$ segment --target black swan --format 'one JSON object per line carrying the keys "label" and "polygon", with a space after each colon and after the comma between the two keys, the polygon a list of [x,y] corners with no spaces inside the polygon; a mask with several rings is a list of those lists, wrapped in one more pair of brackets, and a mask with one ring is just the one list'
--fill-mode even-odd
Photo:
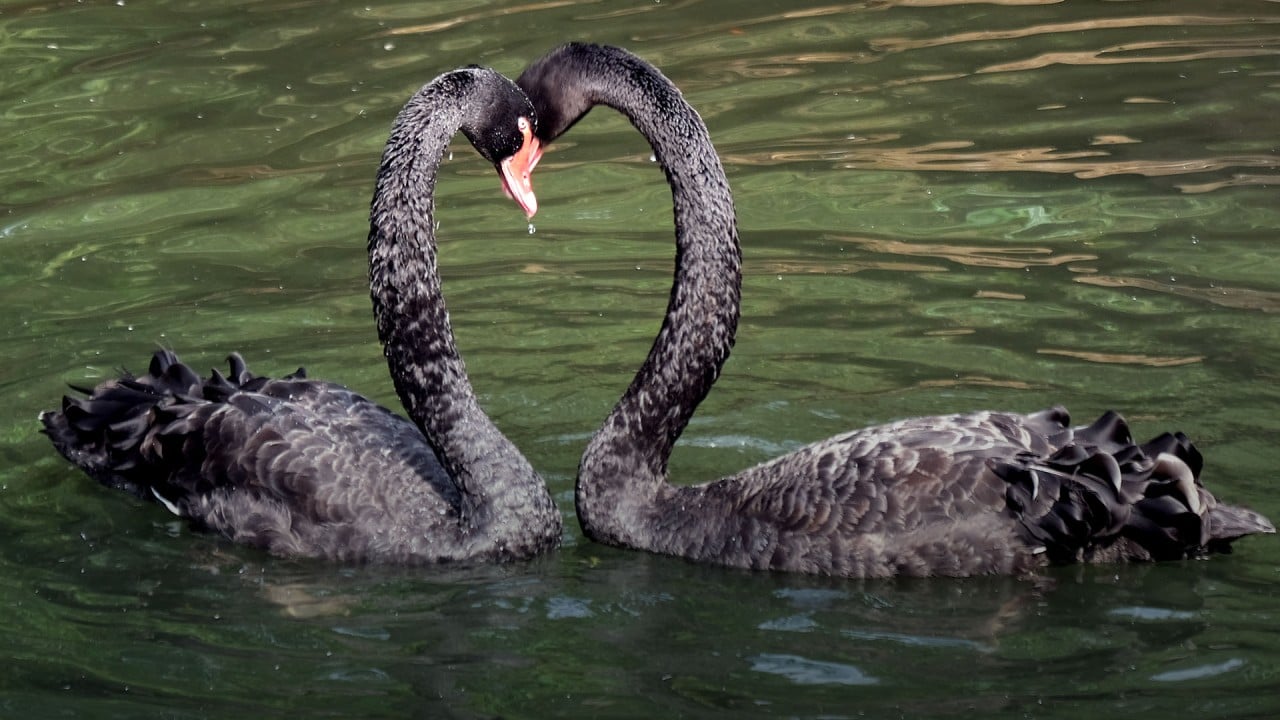
{"label": "black swan", "polygon": [[156,501],[196,525],[279,556],[410,564],[499,561],[526,558],[559,545],[562,518],[540,476],[480,408],[454,341],[437,271],[433,195],[443,151],[460,128],[483,157],[496,165],[506,190],[530,216],[537,209],[527,172],[539,142],[532,135],[534,111],[517,87],[496,71],[474,67],[443,74],[420,89],[398,114],[382,157],[371,206],[368,246],[374,315],[394,384],[412,422],[336,384],[307,379],[303,371],[278,379],[251,376],[238,354],[230,357],[230,374],[201,378],[168,350],[155,353],[146,376],[111,379],[86,392],[89,398],[64,398],[62,410],[42,413],[43,429],[61,454],[101,483]]}
{"label": "black swan", "polygon": [[574,43],[557,49],[528,67],[517,81],[537,108],[541,145],[552,142],[598,103],[621,111],[648,140],[672,189],[677,248],[675,278],[663,324],[645,362],[582,456],[576,486],[576,511],[585,534],[594,541],[735,567],[851,576],[1023,574],[1051,563],[1170,559],[1228,550],[1232,541],[1246,534],[1275,532],[1271,523],[1255,512],[1219,503],[1200,483],[1201,456],[1182,434],[1167,434],[1137,446],[1120,416],[1109,412],[1089,427],[1071,428],[1066,410],[1057,407],[1030,415],[992,411],[911,419],[836,436],[715,482],[691,486],[670,485],[666,468],[674,444],[729,356],[739,316],[741,260],[731,191],[705,125],[675,86],[654,67],[623,49]]}

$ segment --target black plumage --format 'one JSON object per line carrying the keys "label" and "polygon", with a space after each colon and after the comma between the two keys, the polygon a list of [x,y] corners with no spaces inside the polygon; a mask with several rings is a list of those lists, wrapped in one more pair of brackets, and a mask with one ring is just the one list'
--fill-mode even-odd
{"label": "black plumage", "polygon": [[[278,555],[358,562],[425,563],[496,561],[525,558],[559,545],[561,517],[540,476],[479,407],[454,340],[436,266],[433,195],[437,171],[448,141],[460,128],[510,185],[521,170],[511,170],[511,159],[529,155],[533,109],[519,89],[492,69],[468,68],[441,75],[417,92],[398,115],[383,155],[371,208],[368,244],[374,313],[392,377],[411,420],[404,418],[339,385],[308,379],[302,370],[278,379],[252,376],[239,355],[231,355],[229,373],[202,378],[167,350],[155,353],[147,374],[108,380],[79,398],[65,397],[61,410],[41,414],[44,430],[62,454],[99,482],[161,503],[193,524]],[[513,194],[530,213],[533,195],[527,187]]]}
{"label": "black plumage", "polygon": [[576,488],[577,515],[586,535],[596,541],[736,567],[852,576],[955,575],[1029,572],[1050,563],[1166,559],[1226,550],[1240,535],[1275,532],[1269,520],[1252,511],[1219,503],[1200,483],[1201,456],[1182,435],[1164,435],[1144,445],[1135,445],[1122,418],[1110,412],[1089,427],[1073,429],[1063,408],[1031,414],[984,412],[904,420],[830,438],[715,482],[681,487],[667,482],[667,463],[672,447],[719,374],[733,344],[739,315],[741,260],[733,202],[727,180],[704,123],[671,82],[647,62],[620,48],[570,43],[534,63],[517,80],[539,112],[539,140],[549,144],[597,104],[620,110],[649,141],[672,189],[677,247],[675,278],[662,327],[642,367],[581,458]]}

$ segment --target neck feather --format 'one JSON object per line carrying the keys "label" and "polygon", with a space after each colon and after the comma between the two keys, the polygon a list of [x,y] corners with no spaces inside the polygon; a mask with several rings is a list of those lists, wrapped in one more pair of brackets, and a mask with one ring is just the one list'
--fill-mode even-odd
{"label": "neck feather", "polygon": [[[449,140],[481,105],[474,97],[478,79],[456,72],[428,84],[406,104],[395,123],[380,165],[370,219],[369,251],[371,296],[379,334],[398,395],[411,419],[417,424],[450,476],[476,508],[486,507],[475,500],[499,491],[471,478],[501,473],[538,478],[515,447],[504,437],[479,406],[454,339],[438,273],[433,198],[438,169]],[[490,507],[500,498],[489,497],[487,502]]]}
{"label": "neck feather", "polygon": [[589,446],[580,466],[578,489],[579,515],[585,528],[605,541],[624,539],[623,525],[639,522],[632,500],[653,501],[665,483],[668,459],[678,437],[714,383],[733,345],[739,314],[741,258],[732,199],[727,179],[703,121],[674,85],[651,66],[628,54],[612,58],[595,89],[594,102],[610,106],[625,114],[650,143],[672,189],[677,250],[674,281],[664,321],[647,358],[627,390]]}

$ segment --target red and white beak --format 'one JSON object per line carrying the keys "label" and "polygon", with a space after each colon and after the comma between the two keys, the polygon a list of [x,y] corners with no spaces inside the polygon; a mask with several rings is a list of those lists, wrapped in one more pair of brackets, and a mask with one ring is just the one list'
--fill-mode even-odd
{"label": "red and white beak", "polygon": [[520,127],[524,140],[522,146],[511,156],[500,161],[498,168],[505,194],[519,204],[529,219],[537,213],[537,200],[532,188],[531,174],[542,154],[539,140],[533,135],[531,125],[523,116],[520,120]]}

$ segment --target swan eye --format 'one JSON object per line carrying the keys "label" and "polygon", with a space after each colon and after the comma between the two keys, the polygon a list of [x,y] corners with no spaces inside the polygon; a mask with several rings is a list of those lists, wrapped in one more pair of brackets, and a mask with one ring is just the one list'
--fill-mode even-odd
{"label": "swan eye", "polygon": [[517,126],[523,138],[522,148],[529,148],[530,159],[525,165],[521,173],[521,178],[527,183],[531,172],[536,165],[542,152],[538,149],[538,141],[534,138],[530,119],[524,116],[519,116],[517,120]]}

